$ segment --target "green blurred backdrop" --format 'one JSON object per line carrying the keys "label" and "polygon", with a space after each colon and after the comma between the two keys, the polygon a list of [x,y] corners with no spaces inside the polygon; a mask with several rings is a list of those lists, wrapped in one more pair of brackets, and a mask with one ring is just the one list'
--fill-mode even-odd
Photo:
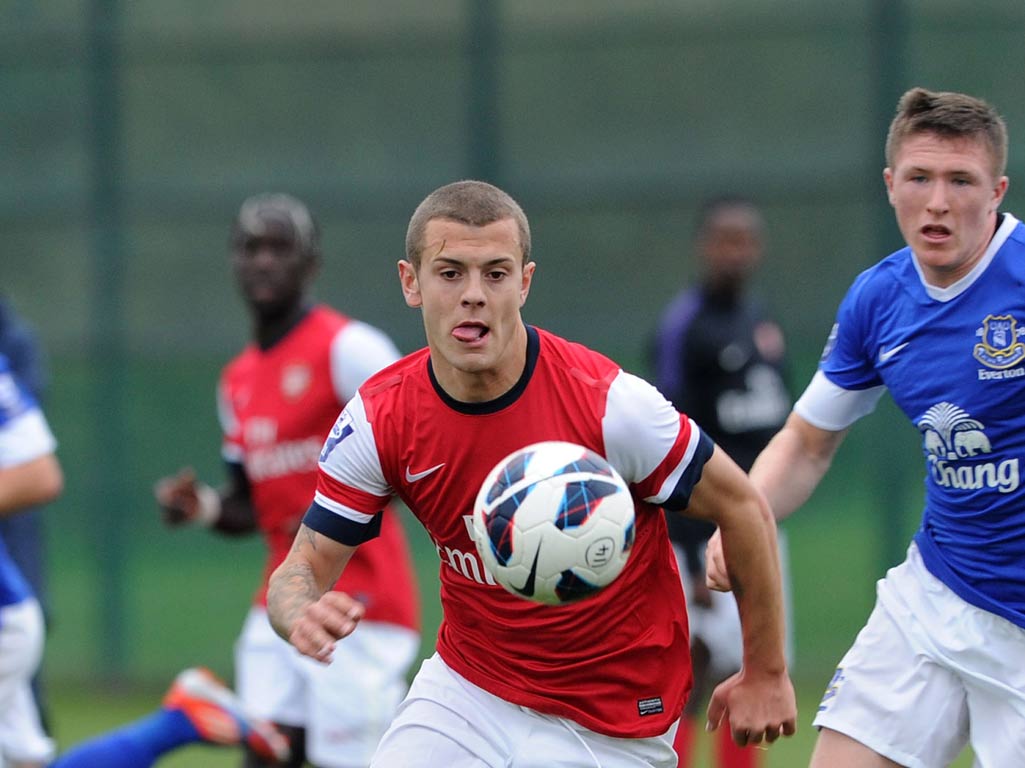
{"label": "green blurred backdrop", "polygon": [[[5,235],[0,288],[39,330],[49,354],[52,379],[47,405],[68,477],[67,492],[48,512],[54,620],[46,664],[50,682],[161,684],[183,665],[201,662],[230,675],[232,643],[260,568],[259,542],[226,542],[197,531],[168,532],[160,526],[150,490],[155,478],[189,462],[211,483],[220,479],[214,384],[219,367],[248,337],[244,311],[234,292],[225,258],[229,222],[243,196],[282,189],[306,198],[323,223],[326,261],[317,296],[388,331],[407,352],[421,343],[420,319],[401,302],[395,273],[409,213],[429,190],[460,177],[486,178],[516,195],[532,220],[538,271],[526,318],[604,351],[644,374],[647,345],[660,308],[694,271],[688,248],[696,206],[706,195],[740,191],[762,202],[769,220],[770,254],[759,280],[789,335],[797,390],[808,381],[843,290],[858,272],[900,244],[881,186],[883,135],[899,94],[912,85],[969,91],[990,99],[1007,116],[1011,135],[1009,210],[1023,200],[1012,180],[1024,175],[1025,100],[1021,99],[1025,5],[1018,0],[871,0],[559,0],[322,0],[285,4],[261,0],[9,0],[0,6],[0,215]],[[873,581],[901,554],[916,524],[922,478],[916,433],[887,401],[848,438],[832,475],[788,527],[791,539],[799,681],[820,687],[873,604]],[[435,550],[413,524],[426,605],[427,652],[437,619]]]}

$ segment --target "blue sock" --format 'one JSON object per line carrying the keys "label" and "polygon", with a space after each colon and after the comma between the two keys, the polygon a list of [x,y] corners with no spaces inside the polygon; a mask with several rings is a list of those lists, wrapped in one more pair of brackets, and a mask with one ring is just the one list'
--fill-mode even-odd
{"label": "blue sock", "polygon": [[55,761],[50,768],[149,768],[161,755],[184,745],[201,741],[198,731],[181,711],[173,709],[161,709],[154,713],[104,735],[98,736],[71,749]]}

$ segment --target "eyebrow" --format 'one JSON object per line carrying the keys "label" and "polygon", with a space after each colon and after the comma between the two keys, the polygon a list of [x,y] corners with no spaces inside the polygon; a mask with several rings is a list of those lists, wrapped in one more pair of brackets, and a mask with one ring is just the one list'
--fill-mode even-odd
{"label": "eyebrow", "polygon": [[[442,263],[450,265],[459,266],[464,264],[466,260],[461,258],[442,255],[438,255],[434,261],[435,264]],[[485,261],[482,266],[485,267],[497,266],[503,264],[515,262],[515,258],[511,256],[499,256]]]}

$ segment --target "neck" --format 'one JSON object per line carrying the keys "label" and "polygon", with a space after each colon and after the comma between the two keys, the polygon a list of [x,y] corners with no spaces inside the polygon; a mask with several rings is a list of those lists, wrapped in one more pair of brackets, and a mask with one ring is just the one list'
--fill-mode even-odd
{"label": "neck", "polygon": [[260,348],[266,350],[273,346],[288,334],[293,328],[297,326],[310,310],[310,306],[304,302],[291,306],[279,313],[268,315],[256,315],[253,334],[255,341]]}
{"label": "neck", "polygon": [[476,369],[470,365],[459,367],[451,363],[435,348],[431,346],[431,364],[437,384],[454,400],[465,403],[482,403],[496,400],[512,390],[523,375],[527,362],[527,335],[525,326],[521,324],[498,362],[492,367]]}

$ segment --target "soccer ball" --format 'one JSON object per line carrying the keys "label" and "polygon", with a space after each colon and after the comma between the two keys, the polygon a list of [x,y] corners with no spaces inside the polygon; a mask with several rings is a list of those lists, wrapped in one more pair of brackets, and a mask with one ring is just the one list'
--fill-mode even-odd
{"label": "soccer ball", "polygon": [[478,493],[473,512],[473,535],[479,556],[496,582],[512,593],[532,601],[552,605],[571,603],[596,594],[619,575],[626,563],[634,540],[634,503],[626,483],[604,458],[584,447],[567,442],[551,441],[531,445],[511,453],[491,470]]}

